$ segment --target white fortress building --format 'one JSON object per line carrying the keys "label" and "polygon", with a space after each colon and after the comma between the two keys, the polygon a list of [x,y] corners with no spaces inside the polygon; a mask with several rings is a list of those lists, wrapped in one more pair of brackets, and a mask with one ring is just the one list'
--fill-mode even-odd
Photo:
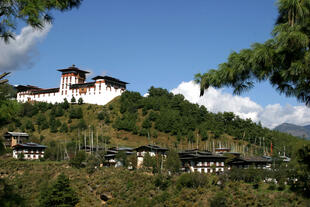
{"label": "white fortress building", "polygon": [[66,99],[70,102],[73,96],[75,98],[77,103],[79,98],[82,98],[84,103],[103,105],[107,104],[109,102],[116,97],[121,95],[126,89],[126,85],[127,83],[115,78],[107,76],[97,76],[92,78],[93,82],[85,82],[88,71],[81,70],[73,65],[65,69],[61,69],[57,70],[62,73],[61,76],[59,88],[43,89],[35,86],[27,85],[19,85],[16,87],[17,91],[17,100],[20,102],[33,102],[37,101],[40,102],[55,103],[59,103],[64,102],[64,99]]}

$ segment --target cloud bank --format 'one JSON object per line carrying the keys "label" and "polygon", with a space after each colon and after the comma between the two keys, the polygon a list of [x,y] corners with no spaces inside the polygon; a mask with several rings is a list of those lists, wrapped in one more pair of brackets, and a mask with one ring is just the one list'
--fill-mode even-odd
{"label": "cloud bank", "polygon": [[24,27],[19,35],[16,35],[15,40],[10,40],[9,43],[5,43],[1,38],[0,40],[0,72],[18,70],[32,67],[34,63],[35,58],[39,55],[36,47],[37,43],[45,37],[52,27],[51,24],[46,24],[44,29],[40,30],[34,29],[29,26]]}
{"label": "cloud bank", "polygon": [[204,105],[209,111],[217,113],[226,111],[229,112],[233,112],[240,117],[245,119],[248,118],[252,119],[255,122],[261,121],[262,125],[269,128],[273,128],[280,124],[286,122],[294,124],[303,125],[310,123],[310,109],[304,106],[294,106],[290,105],[282,106],[279,104],[267,105],[265,108],[253,101],[248,97],[244,97],[232,95],[228,93],[225,93],[220,89],[209,88],[201,98],[200,95],[200,86],[193,81],[188,82],[182,82],[178,87],[171,90],[172,93],[177,94],[181,94],[189,101],[200,105]]}

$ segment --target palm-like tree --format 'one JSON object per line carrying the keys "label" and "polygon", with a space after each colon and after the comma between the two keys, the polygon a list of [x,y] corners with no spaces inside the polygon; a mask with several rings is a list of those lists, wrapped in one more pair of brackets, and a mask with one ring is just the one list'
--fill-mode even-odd
{"label": "palm-like tree", "polygon": [[217,88],[225,86],[233,87],[234,93],[238,94],[252,88],[255,81],[260,81],[269,80],[272,85],[282,94],[295,97],[300,101],[305,103],[310,106],[310,0],[278,0],[279,15],[273,31],[273,38],[263,43],[254,43],[250,49],[242,49],[239,53],[235,52],[231,53],[226,63],[220,64],[217,70],[210,70],[206,73],[196,75],[196,82],[200,83],[201,90],[201,94],[210,86]]}

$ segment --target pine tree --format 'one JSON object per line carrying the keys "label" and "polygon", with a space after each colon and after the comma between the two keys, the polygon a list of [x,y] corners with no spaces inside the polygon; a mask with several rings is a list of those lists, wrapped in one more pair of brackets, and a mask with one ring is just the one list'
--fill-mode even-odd
{"label": "pine tree", "polygon": [[40,206],[45,207],[53,207],[57,206],[68,207],[75,206],[79,201],[78,197],[76,193],[70,186],[70,182],[68,177],[66,177],[62,172],[57,178],[56,182],[52,184],[53,185],[49,187],[42,190],[41,193],[40,202]]}
{"label": "pine tree", "polygon": [[76,103],[76,100],[74,96],[72,96],[71,100],[71,104],[72,102],[73,104]]}

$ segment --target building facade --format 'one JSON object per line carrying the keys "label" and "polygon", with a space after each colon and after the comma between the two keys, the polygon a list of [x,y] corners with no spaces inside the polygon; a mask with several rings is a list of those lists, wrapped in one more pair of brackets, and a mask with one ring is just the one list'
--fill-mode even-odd
{"label": "building facade", "polygon": [[178,153],[182,164],[182,171],[187,172],[211,173],[220,173],[224,172],[225,166],[225,161],[227,157],[221,155],[215,154],[210,153],[212,152],[206,151],[200,151],[197,149],[193,149],[195,150],[186,150]]}
{"label": "building facade", "polygon": [[126,82],[120,80],[109,76],[97,76],[92,78],[93,82],[86,82],[86,75],[90,72],[79,69],[73,65],[65,69],[59,69],[61,75],[60,84],[58,88],[43,89],[35,86],[29,85],[18,85],[16,88],[18,92],[17,95],[17,100],[21,102],[35,102],[33,101],[52,103],[61,103],[66,99],[70,102],[73,96],[77,102],[79,98],[82,98],[84,103],[103,105],[107,104],[111,100],[120,95],[126,90]]}
{"label": "building facade", "polygon": [[13,146],[13,158],[18,159],[19,157],[19,155],[23,155],[23,159],[30,160],[36,160],[42,158],[44,158],[44,154],[45,152],[46,146],[37,144],[35,143],[27,143],[23,144],[18,144]]}
{"label": "building facade", "polygon": [[155,145],[144,145],[146,146],[141,146],[135,149],[137,157],[137,166],[138,168],[142,167],[143,163],[144,157],[147,153],[152,157],[155,156],[159,156],[159,155],[163,157],[164,158],[166,158],[166,154],[168,150],[167,148],[163,148]]}
{"label": "building facade", "polygon": [[4,143],[6,147],[12,147],[18,144],[22,144],[23,143],[29,139],[29,135],[27,133],[21,132],[7,132],[4,134],[5,142],[6,143]]}

